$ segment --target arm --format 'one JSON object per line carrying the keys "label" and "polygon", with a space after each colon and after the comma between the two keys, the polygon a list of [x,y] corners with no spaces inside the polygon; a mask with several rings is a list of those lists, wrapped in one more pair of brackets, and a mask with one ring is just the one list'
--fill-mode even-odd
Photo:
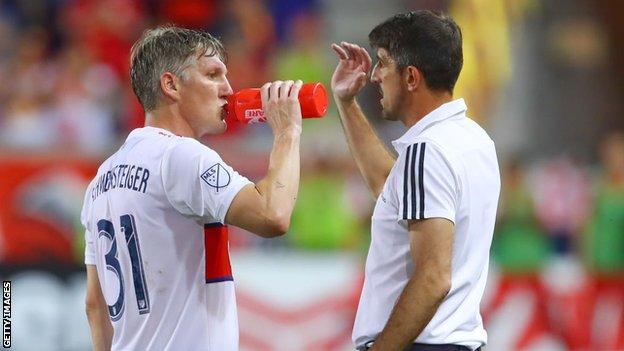
{"label": "arm", "polygon": [[417,338],[432,318],[451,288],[451,266],[454,224],[450,221],[442,218],[432,218],[423,220],[409,220],[409,227],[411,255],[414,263],[414,271],[398,300],[385,327],[376,340],[371,350],[403,350]]}
{"label": "arm", "polygon": [[301,128],[301,114],[298,96],[302,81],[266,84],[261,89],[261,95],[268,122],[274,132],[274,141],[271,153],[267,175],[254,186],[246,186],[236,195],[229,208],[225,219],[226,223],[234,225],[266,237],[282,235],[288,231],[291,216],[295,203],[298,191],[300,171],[300,155],[299,151]]}
{"label": "arm", "polygon": [[371,67],[372,61],[366,50],[356,45],[342,42],[341,46],[332,43],[332,48],[338,56],[340,60],[332,78],[332,87],[333,93],[350,150],[363,177],[374,197],[377,198],[381,192],[395,160],[374,131],[355,99],[355,95],[365,86],[367,74]]}
{"label": "arm", "polygon": [[87,272],[86,313],[90,327],[93,346],[93,350],[98,351],[110,350],[112,345],[113,329],[109,318],[108,307],[106,302],[102,294],[96,267],[95,265],[86,265]]}

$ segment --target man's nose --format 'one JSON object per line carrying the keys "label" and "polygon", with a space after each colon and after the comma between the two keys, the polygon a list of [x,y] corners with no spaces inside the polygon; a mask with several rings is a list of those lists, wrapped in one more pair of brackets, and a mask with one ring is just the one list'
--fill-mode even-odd
{"label": "man's nose", "polygon": [[379,83],[380,81],[378,71],[378,69],[377,64],[373,69],[371,73],[371,75],[370,79],[372,83]]}
{"label": "man's nose", "polygon": [[374,69],[373,67],[373,72],[371,72],[371,82],[375,83],[379,83],[379,73],[377,71],[377,67],[375,67]]}
{"label": "man's nose", "polygon": [[233,90],[228,80],[226,78],[223,88],[222,92],[223,91],[221,95],[224,97],[227,97],[233,94]]}

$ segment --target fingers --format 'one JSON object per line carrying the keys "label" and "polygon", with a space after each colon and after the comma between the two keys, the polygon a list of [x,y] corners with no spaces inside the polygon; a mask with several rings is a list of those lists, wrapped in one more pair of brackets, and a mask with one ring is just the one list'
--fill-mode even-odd
{"label": "fingers", "polygon": [[372,60],[366,49],[354,44],[350,44],[346,43],[350,46],[350,52],[354,52],[353,53],[356,58],[356,61],[361,67],[364,72],[367,73],[369,72],[372,66]]}
{"label": "fingers", "polygon": [[288,99],[290,95],[289,96],[290,91],[294,84],[295,83],[291,80],[289,80],[284,82],[280,89],[280,95],[278,98],[278,99],[283,101]]}
{"label": "fingers", "polygon": [[360,46],[353,44],[346,43],[348,44],[350,48],[350,52],[352,52],[356,58],[357,62],[362,65],[368,70],[372,64],[372,60],[371,60],[370,56],[366,50]]}
{"label": "fingers", "polygon": [[345,50],[340,46],[334,43],[332,43],[331,47],[341,60],[348,60],[349,58],[349,56]]}
{"label": "fingers", "polygon": [[346,42],[341,42],[340,46],[332,42],[331,48],[339,57],[339,58],[344,60],[353,59],[357,60],[359,64],[367,64],[371,65],[372,63],[370,56],[366,50],[358,45]]}
{"label": "fingers", "polygon": [[341,46],[344,48],[348,55],[350,59],[355,60],[358,65],[361,64],[357,51],[358,46],[354,44],[346,42],[341,42]]}
{"label": "fingers", "polygon": [[304,83],[300,80],[297,80],[292,87],[289,97],[298,101],[298,98],[300,90],[303,84]]}
{"label": "fingers", "polygon": [[304,83],[300,80],[295,81],[290,80],[286,81],[278,81],[265,83],[260,89],[262,104],[263,102],[263,106],[267,106],[269,102],[277,103],[279,101],[284,101],[290,98],[298,99],[299,92],[303,84]]}
{"label": "fingers", "polygon": [[269,101],[272,102],[277,102],[279,97],[279,92],[280,90],[283,85],[283,81],[276,81],[272,83],[271,84],[269,90]]}
{"label": "fingers", "polygon": [[269,82],[267,83],[266,83],[260,88],[262,105],[265,106],[267,106],[269,99],[269,88],[271,85],[271,83]]}
{"label": "fingers", "polygon": [[362,68],[364,72],[369,72],[372,67],[372,60],[370,56],[366,50],[358,45],[347,42],[341,42],[340,46],[336,44],[332,44],[332,49],[337,53],[341,60],[353,60],[356,64]]}
{"label": "fingers", "polygon": [[363,67],[365,72],[369,72],[372,66],[372,60],[370,56],[366,50],[364,48],[360,47],[359,48],[359,54],[361,55],[362,59]]}
{"label": "fingers", "polygon": [[297,131],[301,132],[301,110],[298,101],[298,95],[303,84],[301,80],[295,81],[291,80],[285,81],[278,81],[267,83],[261,87],[261,97],[263,100],[263,107],[265,118],[269,125],[276,135],[290,128]]}

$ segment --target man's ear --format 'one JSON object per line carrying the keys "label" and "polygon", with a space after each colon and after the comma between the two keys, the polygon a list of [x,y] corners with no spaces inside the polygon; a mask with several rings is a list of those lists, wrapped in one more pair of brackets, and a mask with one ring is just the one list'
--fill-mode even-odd
{"label": "man's ear", "polygon": [[175,101],[179,100],[180,96],[179,92],[180,84],[179,78],[170,72],[166,72],[161,75],[160,80],[160,87],[162,92],[166,99],[171,99],[169,100]]}
{"label": "man's ear", "polygon": [[408,66],[404,68],[403,75],[408,91],[412,92],[418,90],[424,82],[423,77],[420,71],[416,67],[412,66]]}

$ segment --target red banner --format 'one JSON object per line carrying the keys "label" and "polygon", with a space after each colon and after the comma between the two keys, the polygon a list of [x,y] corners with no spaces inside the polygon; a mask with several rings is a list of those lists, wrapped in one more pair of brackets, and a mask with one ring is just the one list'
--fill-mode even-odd
{"label": "red banner", "polygon": [[86,186],[97,170],[100,159],[69,157],[59,154],[52,155],[22,155],[0,156],[0,169],[2,174],[0,181],[0,261],[9,264],[60,263],[71,263],[82,260],[83,234],[79,219],[81,207]]}

